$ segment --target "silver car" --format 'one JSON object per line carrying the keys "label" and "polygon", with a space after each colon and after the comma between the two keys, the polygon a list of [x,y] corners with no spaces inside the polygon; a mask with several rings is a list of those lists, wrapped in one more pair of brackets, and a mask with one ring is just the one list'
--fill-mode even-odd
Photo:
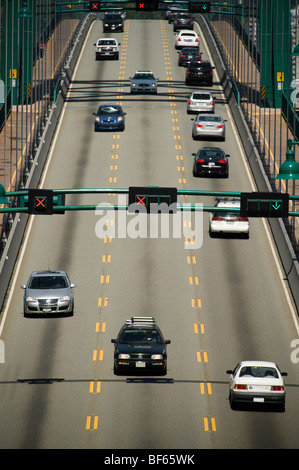
{"label": "silver car", "polygon": [[229,383],[229,398],[231,406],[234,409],[238,403],[257,404],[268,404],[277,405],[284,412],[285,406],[285,386],[283,377],[288,374],[285,372],[280,372],[279,368],[274,362],[264,361],[242,361],[234,369],[225,371],[230,374]]}
{"label": "silver car", "polygon": [[192,134],[193,139],[202,138],[216,138],[225,141],[225,122],[221,116],[217,114],[208,115],[206,114],[198,114],[194,122]]}
{"label": "silver car", "polygon": [[195,113],[203,113],[205,112],[210,113],[214,113],[215,108],[214,101],[212,94],[210,92],[202,91],[198,90],[200,91],[193,91],[190,95],[187,104],[187,112],[188,114]]}
{"label": "silver car", "polygon": [[160,79],[155,77],[153,72],[149,71],[136,71],[133,77],[130,77],[131,83],[131,93],[157,93],[157,81]]}
{"label": "silver car", "polygon": [[73,314],[74,306],[74,300],[72,290],[75,284],[70,283],[68,276],[64,271],[50,271],[36,271],[32,272],[26,285],[22,285],[21,288],[25,290],[24,295],[24,315],[51,314]]}

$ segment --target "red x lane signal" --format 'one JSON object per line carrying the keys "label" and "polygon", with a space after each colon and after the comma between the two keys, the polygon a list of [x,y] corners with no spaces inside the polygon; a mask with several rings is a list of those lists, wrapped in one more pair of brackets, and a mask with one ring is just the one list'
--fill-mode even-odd
{"label": "red x lane signal", "polygon": [[99,1],[90,1],[89,4],[89,11],[93,12],[97,12],[101,11],[101,2]]}
{"label": "red x lane signal", "polygon": [[35,197],[35,208],[38,209],[42,209],[40,210],[46,209],[47,205],[47,201],[46,197],[41,198],[39,197]]}
{"label": "red x lane signal", "polygon": [[129,203],[128,212],[133,213],[139,212],[144,207],[146,208],[146,212],[151,212],[151,210],[155,211],[155,208],[158,208],[159,212],[172,213],[176,213],[177,193],[177,188],[167,187],[129,187]]}
{"label": "red x lane signal", "polygon": [[157,11],[159,8],[159,0],[136,0],[136,11]]}
{"label": "red x lane signal", "polygon": [[136,196],[137,198],[137,202],[135,203],[139,204],[142,203],[140,204],[146,205],[146,196],[140,197],[141,196]]}
{"label": "red x lane signal", "polygon": [[33,189],[28,189],[28,214],[42,214],[49,215],[53,214],[53,190]]}

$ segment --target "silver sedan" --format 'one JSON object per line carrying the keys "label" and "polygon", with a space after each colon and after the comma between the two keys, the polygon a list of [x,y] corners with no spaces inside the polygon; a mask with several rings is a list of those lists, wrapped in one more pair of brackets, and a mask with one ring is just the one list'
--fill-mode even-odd
{"label": "silver sedan", "polygon": [[187,112],[188,114],[195,113],[214,113],[215,107],[214,100],[212,94],[209,92],[198,90],[200,91],[193,91],[190,95],[187,104]]}
{"label": "silver sedan", "polygon": [[204,114],[198,114],[194,122],[192,131],[192,135],[193,139],[202,138],[210,138],[210,137],[219,139],[225,141],[225,133],[226,129],[225,126],[225,122],[221,116],[217,114],[210,115]]}
{"label": "silver sedan", "polygon": [[24,315],[53,314],[73,314],[74,306],[74,300],[72,292],[72,288],[76,286],[70,282],[68,276],[64,271],[34,271],[30,276],[27,284],[20,286],[25,290],[24,295]]}
{"label": "silver sedan", "polygon": [[283,412],[285,408],[285,386],[283,376],[287,376],[287,372],[280,372],[279,368],[274,362],[264,361],[242,361],[234,369],[225,371],[230,374],[229,383],[229,398],[231,406],[234,409],[238,403],[249,404],[270,404],[279,406]]}

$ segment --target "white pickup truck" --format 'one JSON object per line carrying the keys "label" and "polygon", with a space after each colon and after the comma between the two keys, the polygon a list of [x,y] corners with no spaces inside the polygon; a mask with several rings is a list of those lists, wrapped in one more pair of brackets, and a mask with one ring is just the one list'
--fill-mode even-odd
{"label": "white pickup truck", "polygon": [[114,57],[117,61],[119,57],[119,47],[120,43],[118,43],[116,39],[112,38],[101,38],[97,40],[98,41],[94,44],[95,48],[95,60],[99,60],[103,57]]}

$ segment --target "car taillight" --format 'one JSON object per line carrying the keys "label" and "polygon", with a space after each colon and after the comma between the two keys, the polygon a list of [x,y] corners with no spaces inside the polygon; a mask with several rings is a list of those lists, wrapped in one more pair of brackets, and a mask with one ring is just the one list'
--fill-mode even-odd
{"label": "car taillight", "polygon": [[200,163],[204,163],[205,160],[201,158],[202,159],[199,159],[195,162]]}
{"label": "car taillight", "polygon": [[225,160],[220,159],[218,162],[222,164],[227,164],[227,161]]}
{"label": "car taillight", "polygon": [[189,102],[190,106],[192,104],[192,100],[190,98]]}
{"label": "car taillight", "polygon": [[214,100],[212,100],[210,104],[213,105],[214,105]]}
{"label": "car taillight", "polygon": [[195,42],[198,42],[198,38],[197,39],[196,37]]}
{"label": "car taillight", "polygon": [[195,55],[195,59],[200,59],[200,55],[196,56]]}
{"label": "car taillight", "polygon": [[223,220],[223,217],[215,215],[212,217],[213,222],[214,221],[219,221]]}
{"label": "car taillight", "polygon": [[196,127],[203,128],[204,126],[200,124],[196,124]]}
{"label": "car taillight", "polygon": [[182,58],[186,58],[186,56],[182,54],[181,57]]}
{"label": "car taillight", "polygon": [[220,129],[224,127],[223,125],[219,125],[216,127]]}
{"label": "car taillight", "polygon": [[241,384],[235,384],[234,389],[237,390],[245,390],[247,389],[247,385]]}
{"label": "car taillight", "polygon": [[237,220],[241,222],[248,222],[248,218],[246,217],[239,217]]}
{"label": "car taillight", "polygon": [[178,41],[181,41],[181,38],[178,38]]}
{"label": "car taillight", "polygon": [[271,389],[273,391],[284,391],[284,386],[272,386]]}
{"label": "car taillight", "polygon": [[213,73],[213,71],[211,70],[209,72],[211,76]]}

